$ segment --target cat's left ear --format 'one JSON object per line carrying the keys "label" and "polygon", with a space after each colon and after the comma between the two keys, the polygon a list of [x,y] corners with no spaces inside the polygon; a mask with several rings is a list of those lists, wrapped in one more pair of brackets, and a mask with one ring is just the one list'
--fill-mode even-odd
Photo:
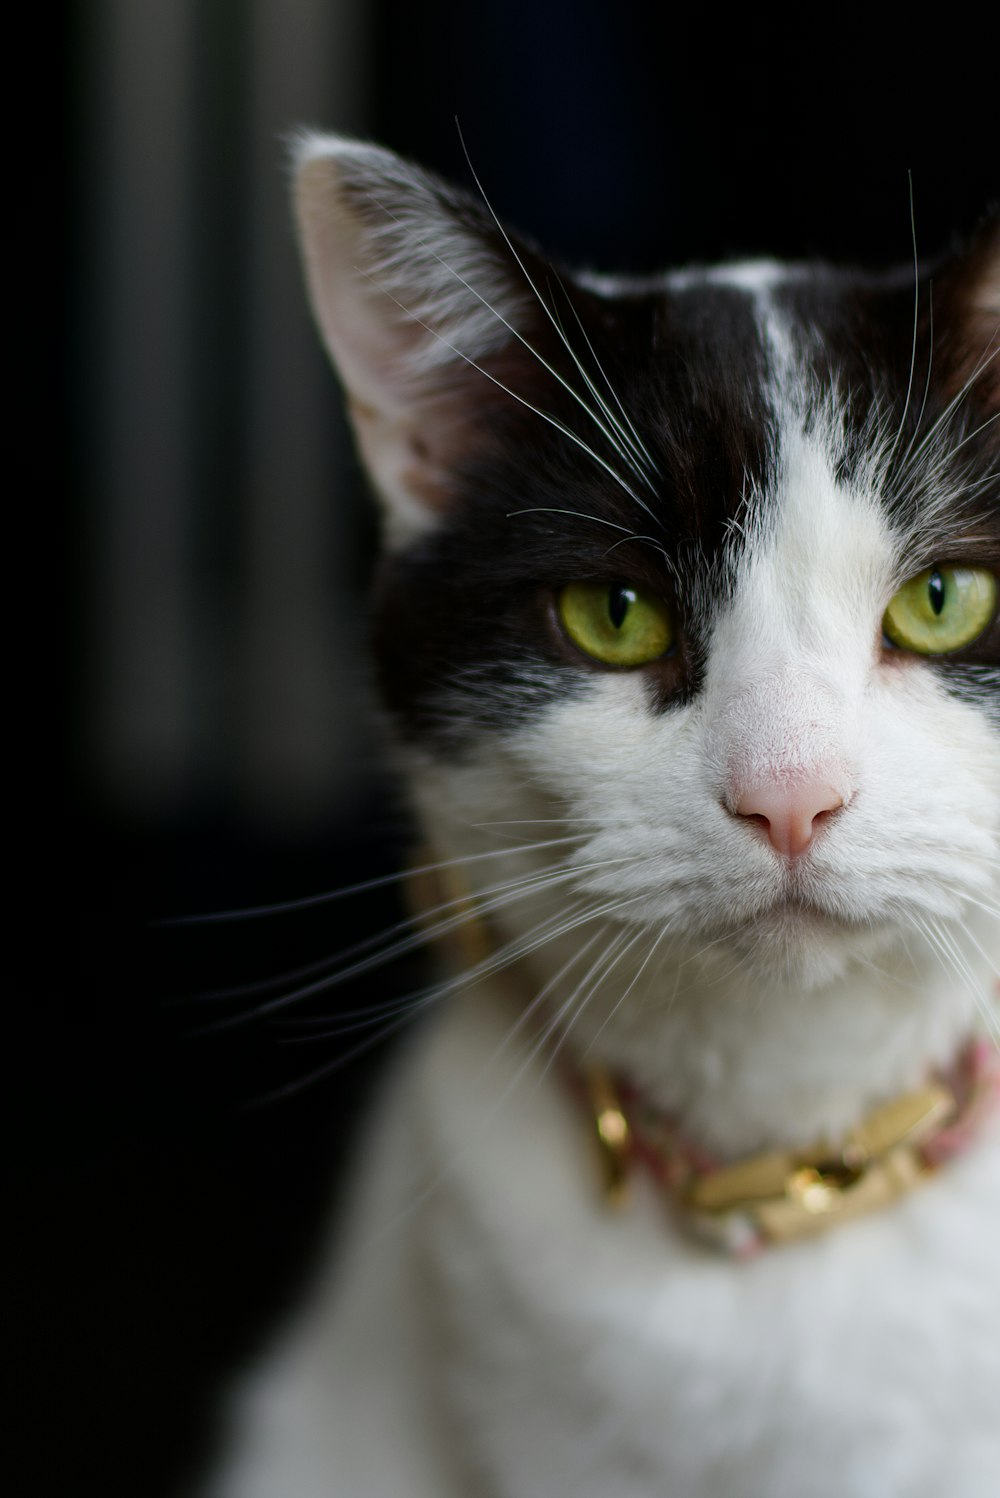
{"label": "cat's left ear", "polygon": [[945,305],[939,333],[935,333],[935,359],[943,358],[955,396],[967,390],[972,403],[994,412],[1000,411],[1000,210],[996,210],[977,232],[968,248],[934,280],[936,312],[939,296]]}
{"label": "cat's left ear", "polygon": [[[508,362],[532,314],[529,289],[508,242],[483,205],[387,150],[359,141],[327,135],[305,135],[295,152],[295,205],[311,302],[325,345],[343,381],[360,452],[384,510],[391,545],[401,543],[431,525],[451,501],[454,471],[464,452],[480,451],[488,439],[490,411],[503,396],[502,385],[521,381]],[[506,350],[505,382],[496,375]]]}

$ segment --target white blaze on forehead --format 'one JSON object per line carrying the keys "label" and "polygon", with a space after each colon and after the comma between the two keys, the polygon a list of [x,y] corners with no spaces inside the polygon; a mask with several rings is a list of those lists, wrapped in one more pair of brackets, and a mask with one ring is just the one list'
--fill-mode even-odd
{"label": "white blaze on forehead", "polygon": [[824,768],[846,798],[857,754],[860,708],[873,669],[894,554],[893,539],[876,503],[866,494],[853,491],[835,477],[827,440],[795,430],[786,433],[775,491],[762,502],[735,565],[734,595],[713,633],[705,694],[712,760],[719,775],[741,784],[777,775],[791,781]]}
{"label": "white blaze on forehead", "polygon": [[745,630],[749,625],[756,640],[767,641],[774,651],[840,658],[845,637],[869,645],[877,636],[884,591],[893,573],[895,543],[883,513],[870,494],[855,492],[836,478],[826,439],[795,431],[784,438],[774,500],[764,505],[755,538],[745,549],[738,563],[736,607]]}
{"label": "white blaze on forehead", "polygon": [[777,286],[796,278],[796,269],[773,260],[752,260],[702,268],[682,269],[668,273],[666,284],[671,291],[683,291],[704,286],[721,287],[747,292],[755,297],[769,293]]}

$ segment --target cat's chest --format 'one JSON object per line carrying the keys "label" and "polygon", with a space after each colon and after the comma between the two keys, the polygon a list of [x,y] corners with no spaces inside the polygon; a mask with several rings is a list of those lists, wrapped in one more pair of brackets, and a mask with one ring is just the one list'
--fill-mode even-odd
{"label": "cat's chest", "polygon": [[991,1249],[1000,1220],[1000,1138],[996,1131],[938,1180],[880,1216],[842,1227],[821,1240],[767,1250],[751,1263],[731,1261],[687,1242],[645,1179],[622,1213],[604,1209],[579,1119],[560,1082],[511,1048],[481,994],[477,1013],[455,1011],[426,1048],[417,1082],[420,1127],[407,1120],[409,1148],[447,1162],[412,1225],[427,1282],[422,1314],[439,1363],[434,1386],[472,1448],[466,1458],[494,1475],[496,1492],[640,1495],[663,1491],[691,1494],[923,1495],[947,1489],[974,1498],[993,1493],[1000,1448],[993,1408],[1000,1375],[1000,1302]]}

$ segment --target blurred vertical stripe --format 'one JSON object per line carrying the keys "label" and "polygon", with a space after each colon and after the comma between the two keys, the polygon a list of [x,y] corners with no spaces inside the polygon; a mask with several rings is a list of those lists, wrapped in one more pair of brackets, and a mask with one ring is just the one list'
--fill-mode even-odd
{"label": "blurred vertical stripe", "polygon": [[186,390],[191,337],[193,237],[188,186],[197,125],[190,99],[193,0],[103,0],[103,44],[90,53],[105,72],[93,90],[97,109],[94,189],[98,315],[92,326],[106,333],[105,356],[95,347],[92,365],[101,383],[94,415],[101,429],[92,550],[91,657],[92,746],[102,778],[122,797],[158,803],[182,794],[194,772],[193,671],[195,644],[189,608],[192,576],[190,496],[193,488],[192,414]]}
{"label": "blurred vertical stripe", "polygon": [[97,465],[85,571],[88,593],[84,740],[90,769],[105,798],[124,813],[157,820],[197,804],[227,802],[240,813],[290,827],[337,812],[360,758],[351,636],[353,465],[334,385],[309,322],[300,283],[288,204],[287,137],[301,123],[364,132],[367,113],[366,8],[357,0],[104,0],[88,9],[89,129],[93,350],[82,362],[95,424]]}

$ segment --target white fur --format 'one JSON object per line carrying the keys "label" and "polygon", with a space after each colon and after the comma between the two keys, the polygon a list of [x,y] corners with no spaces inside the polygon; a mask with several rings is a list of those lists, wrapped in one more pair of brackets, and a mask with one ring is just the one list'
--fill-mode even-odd
{"label": "white fur", "polygon": [[[359,1167],[356,1197],[336,1263],[255,1385],[243,1452],[218,1492],[228,1498],[661,1498],[939,1498],[994,1498],[1000,1459],[996,1396],[1000,1383],[1000,1137],[995,1130],[923,1191],[880,1215],[742,1264],[690,1243],[644,1179],[623,1215],[602,1208],[579,1116],[561,1080],[516,1014],[548,984],[550,1013],[576,991],[563,1020],[570,1048],[619,1064],[677,1114],[692,1136],[727,1155],[834,1134],[953,1054],[989,997],[998,927],[974,902],[996,900],[1000,749],[974,708],[948,697],[925,667],[881,664],[877,627],[902,562],[872,495],[838,488],[821,438],[788,430],[780,491],[746,547],[734,551],[734,601],[717,624],[705,690],[693,705],[654,715],[636,676],[594,676],[591,689],[456,769],[413,764],[417,793],[444,855],[469,854],[499,840],[481,824],[562,817],[542,834],[588,834],[560,866],[578,870],[568,881],[521,899],[492,894],[504,878],[553,867],[552,850],[470,865],[502,942],[522,942],[559,911],[633,901],[538,948],[450,1003],[401,1062]],[[795,769],[820,760],[843,772],[847,802],[795,877],[725,804],[727,778],[746,765]],[[917,923],[927,918],[961,954],[957,972]],[[782,905],[792,884],[816,906],[813,916]],[[606,930],[576,969],[572,957],[604,924]]]}

